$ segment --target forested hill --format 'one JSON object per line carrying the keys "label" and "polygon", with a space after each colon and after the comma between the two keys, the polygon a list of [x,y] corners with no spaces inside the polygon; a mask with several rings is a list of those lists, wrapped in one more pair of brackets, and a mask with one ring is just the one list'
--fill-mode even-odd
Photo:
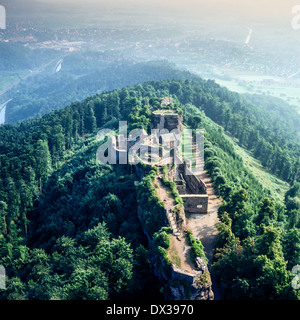
{"label": "forested hill", "polygon": [[[147,83],[109,92],[91,97],[39,118],[17,124],[0,126],[0,262],[7,270],[7,290],[0,292],[2,299],[117,299],[157,297],[162,291],[154,276],[148,257],[149,247],[137,214],[137,192],[135,184],[137,178],[129,165],[99,166],[96,162],[96,151],[99,145],[96,139],[97,130],[104,127],[118,130],[118,120],[127,120],[130,129],[143,127],[148,130],[151,119],[151,108],[160,108],[162,97],[173,96],[172,108],[183,114],[183,123],[192,129],[205,128],[205,166],[211,177],[217,194],[223,198],[224,202],[220,209],[219,239],[214,267],[224,289],[225,298],[268,299],[299,299],[299,293],[291,287],[293,265],[300,264],[299,142],[295,137],[295,129],[284,117],[279,124],[273,115],[247,102],[238,95],[218,86],[215,82],[196,78],[189,80],[168,80]],[[273,200],[269,191],[262,187],[224,136],[224,129],[235,137],[273,172],[291,184],[283,202],[278,203]],[[149,190],[149,201],[152,196]]]}
{"label": "forested hill", "polygon": [[15,123],[19,121],[43,115],[52,111],[60,109],[69,104],[76,101],[81,101],[90,96],[100,93],[122,88],[126,86],[137,84],[152,80],[157,81],[167,79],[182,80],[195,78],[196,77],[188,72],[180,71],[171,64],[165,61],[144,62],[136,63],[132,61],[125,60],[106,52],[101,53],[89,52],[84,53],[73,53],[63,58],[62,67],[61,72],[53,72],[58,59],[50,64],[46,70],[33,76],[28,78],[20,83],[6,94],[4,101],[12,99],[7,108],[6,113],[6,123]]}
{"label": "forested hill", "polygon": [[241,95],[246,98],[250,102],[255,105],[258,106],[270,114],[272,114],[272,116],[276,121],[280,123],[283,119],[300,135],[300,120],[299,113],[296,107],[289,104],[282,99],[270,96],[258,94],[245,94],[247,93]]}

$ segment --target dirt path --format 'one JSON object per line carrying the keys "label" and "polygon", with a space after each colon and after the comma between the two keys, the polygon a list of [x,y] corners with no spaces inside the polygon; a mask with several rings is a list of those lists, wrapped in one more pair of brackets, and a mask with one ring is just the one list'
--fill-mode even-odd
{"label": "dirt path", "polygon": [[[219,221],[218,216],[218,209],[222,202],[222,200],[217,198],[214,192],[213,185],[207,172],[204,171],[197,175],[207,186],[207,193],[209,197],[208,208],[208,214],[199,214],[187,215],[186,224],[187,222],[186,228],[192,230],[194,236],[200,239],[204,247],[205,254],[208,259],[208,268],[210,269],[214,254],[214,251],[217,239],[217,233],[216,225]],[[186,240],[182,235],[178,238],[173,236],[171,238],[171,244],[169,254],[174,262],[176,258],[180,260],[180,267],[192,273],[195,271],[195,266],[189,257],[191,249]],[[164,203],[167,210],[173,209],[175,203],[169,192],[158,178],[156,180],[158,187],[158,193],[160,198]],[[211,273],[211,276],[213,284],[213,290],[215,295],[215,299],[218,300],[222,299],[222,295],[220,292],[219,285],[217,282],[213,273]]]}
{"label": "dirt path", "polygon": [[158,195],[162,202],[163,200],[165,207],[165,209],[168,211],[172,209],[175,205],[175,201],[174,200],[170,195],[169,191],[167,189],[163,184],[161,180],[157,177],[156,180],[156,182],[159,188],[158,191]]}
{"label": "dirt path", "polygon": [[[214,250],[217,238],[217,230],[215,225],[219,222],[218,215],[218,209],[222,202],[222,200],[217,198],[214,191],[212,183],[207,171],[203,171],[203,163],[197,162],[194,171],[197,177],[205,183],[207,187],[207,193],[209,198],[208,205],[208,214],[195,214],[187,216],[187,227],[192,230],[194,236],[200,239],[204,247],[205,254],[209,261],[208,266],[209,268],[211,264],[213,259],[214,254]],[[194,153],[199,160],[201,158],[198,150],[194,144],[192,147]]]}
{"label": "dirt path", "polygon": [[[186,237],[180,236],[180,240],[179,241],[176,237],[172,236],[171,238],[171,242],[170,249],[172,250],[169,254],[172,259],[173,255],[179,257],[180,261],[180,265],[178,265],[179,267],[192,273],[195,272],[195,267],[194,263],[190,260],[191,248],[188,244]],[[176,262],[176,259],[174,259],[174,262]]]}
{"label": "dirt path", "polygon": [[199,238],[203,244],[205,253],[208,260],[208,266],[210,273],[212,281],[212,286],[215,300],[223,300],[223,294],[219,283],[216,277],[211,269],[211,265],[213,260],[215,245],[216,247],[217,235],[218,233],[215,225],[219,222],[218,215],[218,209],[222,202],[222,200],[217,198],[214,192],[213,186],[211,182],[210,178],[206,171],[205,171],[197,175],[207,186],[207,193],[209,197],[208,208],[208,214],[187,215],[187,227],[192,230],[194,236]]}
{"label": "dirt path", "polygon": [[192,230],[194,236],[200,239],[204,247],[205,253],[209,261],[209,267],[213,258],[215,245],[217,238],[217,234],[216,223],[219,222],[218,215],[218,209],[222,201],[216,197],[211,181],[206,171],[205,171],[197,176],[207,185],[207,193],[209,197],[208,208],[208,214],[199,214],[187,215],[187,228]]}
{"label": "dirt path", "polygon": [[[170,255],[176,258],[176,257],[180,259],[180,267],[185,270],[191,272],[195,271],[195,265],[191,262],[189,257],[190,253],[190,246],[188,245],[187,240],[183,235],[179,236],[180,237],[171,236]],[[156,178],[156,182],[158,186],[158,195],[160,199],[164,202],[165,208],[167,211],[171,210],[175,205],[174,199],[170,196],[170,192],[163,184],[159,178]]]}

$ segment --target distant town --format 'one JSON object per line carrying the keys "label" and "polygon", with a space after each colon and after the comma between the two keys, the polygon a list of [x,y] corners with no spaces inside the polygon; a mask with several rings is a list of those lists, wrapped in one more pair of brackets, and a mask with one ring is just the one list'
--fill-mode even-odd
{"label": "distant town", "polygon": [[251,47],[250,34],[245,38],[245,42],[238,43],[225,38],[217,39],[209,35],[204,35],[196,31],[192,32],[175,32],[173,28],[151,27],[145,27],[133,26],[127,29],[120,27],[94,27],[82,29],[62,29],[56,30],[45,28],[37,27],[31,22],[9,24],[6,30],[0,30],[0,43],[19,43],[31,49],[39,49],[54,50],[66,53],[86,50],[103,51],[113,51],[118,53],[122,59],[130,59],[138,61],[165,60],[175,63],[178,67],[186,69],[203,77],[216,79],[216,81],[234,91],[269,94],[286,99],[286,101],[300,106],[300,97],[298,92],[300,87],[300,59],[298,53],[288,53],[283,56],[280,52],[261,50]]}

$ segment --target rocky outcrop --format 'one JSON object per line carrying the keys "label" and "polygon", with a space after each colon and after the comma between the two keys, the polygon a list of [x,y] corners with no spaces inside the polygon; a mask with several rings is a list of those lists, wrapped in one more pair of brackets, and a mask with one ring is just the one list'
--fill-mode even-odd
{"label": "rocky outcrop", "polygon": [[198,268],[198,270],[192,273],[189,272],[178,267],[174,264],[172,264],[171,269],[171,275],[168,281],[169,292],[166,298],[170,300],[214,300],[214,294],[212,290],[212,285],[208,270],[206,264],[202,258],[201,268]]}
{"label": "rocky outcrop", "polygon": [[[195,261],[195,270],[192,272],[187,271],[164,259],[164,257],[160,256],[158,252],[154,250],[150,250],[151,253],[149,258],[154,268],[154,273],[160,280],[164,289],[165,300],[214,300],[214,295],[212,289],[212,285],[209,272],[205,261],[198,256]],[[138,215],[144,232],[148,239],[150,246],[152,246],[152,238],[146,227],[143,210],[139,207],[138,210]]]}
{"label": "rocky outcrop", "polygon": [[210,285],[201,286],[201,287],[193,285],[190,288],[189,296],[190,297],[186,298],[186,290],[184,285],[179,285],[178,287],[174,287],[170,286],[171,294],[173,300],[214,300],[214,295]]}

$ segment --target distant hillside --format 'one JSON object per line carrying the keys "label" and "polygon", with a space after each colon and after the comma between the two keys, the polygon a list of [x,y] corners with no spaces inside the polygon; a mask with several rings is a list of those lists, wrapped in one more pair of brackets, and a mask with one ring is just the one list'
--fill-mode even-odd
{"label": "distant hillside", "polygon": [[[80,101],[92,95],[121,88],[125,86],[143,83],[151,80],[158,81],[166,79],[175,79],[180,80],[187,79],[191,79],[195,77],[189,73],[180,71],[173,65],[165,61],[140,63],[135,64],[131,62],[123,61],[116,61],[117,57],[110,58],[108,55],[86,53],[84,54],[67,56],[64,60],[61,71],[57,73],[45,72],[32,77],[21,83],[8,93],[7,97],[13,99],[6,109],[6,123],[13,123],[30,118],[42,115],[61,108],[77,100]],[[55,62],[51,68],[54,68]]]}
{"label": "distant hillside", "polygon": [[299,111],[297,111],[298,107],[290,105],[282,99],[266,95],[252,94],[245,93],[241,95],[246,98],[249,102],[258,107],[262,109],[268,113],[271,114],[275,121],[284,121],[289,124],[289,126],[295,130],[295,132],[298,132],[300,138],[300,116]]}
{"label": "distant hillside", "polygon": [[36,68],[47,62],[60,56],[59,52],[52,50],[46,50],[40,49],[32,50],[26,47],[21,44],[15,43],[6,43],[0,42],[0,71],[12,71],[27,70]]}

